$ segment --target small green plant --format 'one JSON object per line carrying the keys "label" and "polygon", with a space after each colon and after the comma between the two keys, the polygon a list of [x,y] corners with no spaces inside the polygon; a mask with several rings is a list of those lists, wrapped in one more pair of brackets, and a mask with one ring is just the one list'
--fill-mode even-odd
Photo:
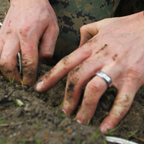
{"label": "small green plant", "polygon": [[91,124],[90,123],[90,119],[88,119],[87,125]]}
{"label": "small green plant", "polygon": [[10,76],[9,79],[10,83],[13,83],[15,78],[15,75],[12,80],[11,80]]}
{"label": "small green plant", "polygon": [[73,120],[76,121],[78,120],[74,117]]}
{"label": "small green plant", "polygon": [[15,102],[16,107],[19,107],[19,105],[17,101],[15,101],[17,100],[13,98],[14,104]]}
{"label": "small green plant", "polygon": [[39,65],[39,68],[42,68],[42,65]]}
{"label": "small green plant", "polygon": [[23,81],[19,78],[20,81],[23,87]]}
{"label": "small green plant", "polygon": [[40,124],[38,123],[34,125],[36,126],[36,127],[39,131],[40,129]]}
{"label": "small green plant", "polygon": [[118,126],[112,129],[108,129],[107,132],[108,135],[113,135],[114,133],[113,132],[120,126]]}
{"label": "small green plant", "polygon": [[37,138],[35,137],[34,136],[34,140],[37,144],[41,144]]}
{"label": "small green plant", "polygon": [[107,144],[105,137],[105,136],[106,135],[102,134],[104,144]]}
{"label": "small green plant", "polygon": [[79,136],[78,143],[79,144],[81,144],[81,136]]}
{"label": "small green plant", "polygon": [[61,133],[61,128],[62,127],[58,126],[58,132]]}
{"label": "small green plant", "polygon": [[1,119],[0,124],[6,124],[5,120],[2,116],[2,121]]}
{"label": "small green plant", "polygon": [[52,111],[56,111],[54,110],[57,109],[52,107],[52,109],[51,107]]}
{"label": "small green plant", "polygon": [[139,130],[136,130],[130,134],[126,139],[128,140],[129,139],[134,135],[135,135],[135,133]]}
{"label": "small green plant", "polygon": [[6,144],[5,140],[7,139],[5,138],[3,138],[1,142],[1,144]]}
{"label": "small green plant", "polygon": [[64,101],[63,101],[60,106],[60,109],[62,109]]}
{"label": "small green plant", "polygon": [[66,116],[65,114],[60,114],[62,115],[57,114],[57,115],[60,120],[64,120]]}
{"label": "small green plant", "polygon": [[26,144],[24,143],[28,140],[24,139],[21,138],[19,142],[21,144]]}
{"label": "small green plant", "polygon": [[100,131],[100,127],[96,132],[96,134],[94,136],[94,140],[96,140]]}

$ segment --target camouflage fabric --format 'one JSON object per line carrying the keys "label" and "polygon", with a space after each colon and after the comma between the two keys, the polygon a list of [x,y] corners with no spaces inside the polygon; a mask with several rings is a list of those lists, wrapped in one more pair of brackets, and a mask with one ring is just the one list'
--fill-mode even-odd
{"label": "camouflage fabric", "polygon": [[56,47],[55,53],[53,59],[57,61],[59,60],[66,55],[67,55],[77,48],[79,44],[80,40],[80,36],[79,31],[81,26],[86,24],[94,22],[105,18],[112,17],[118,5],[120,0],[50,0],[50,2],[55,11],[56,15],[57,15],[58,23],[60,28],[60,32],[59,37],[57,42]]}

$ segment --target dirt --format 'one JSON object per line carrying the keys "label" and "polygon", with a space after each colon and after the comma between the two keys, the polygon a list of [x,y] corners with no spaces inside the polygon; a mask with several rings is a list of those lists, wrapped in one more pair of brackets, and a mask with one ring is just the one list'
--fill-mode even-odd
{"label": "dirt", "polygon": [[[117,91],[114,87],[108,89],[102,97],[99,102],[98,107],[93,118],[90,123],[84,125],[77,123],[74,117],[78,109],[75,112],[72,117],[66,117],[61,110],[64,94],[66,78],[62,80],[56,85],[48,91],[44,93],[39,93],[35,91],[33,87],[28,87],[21,84],[17,84],[6,80],[3,76],[0,76],[0,143],[3,144],[34,144],[38,143],[45,144],[103,144],[104,140],[103,135],[99,132],[96,139],[96,136],[99,126],[102,121],[108,114],[113,104]],[[132,134],[129,140],[142,144],[144,139],[144,91],[142,87],[137,93],[134,101],[130,110],[125,117],[118,126],[113,132],[109,133],[109,135],[115,136],[123,138],[127,138]],[[6,0],[0,0],[0,21],[2,22],[8,8],[8,4]],[[44,64],[40,64],[38,71],[38,78],[44,74],[52,68]],[[20,100],[22,103],[18,107],[16,100]]]}

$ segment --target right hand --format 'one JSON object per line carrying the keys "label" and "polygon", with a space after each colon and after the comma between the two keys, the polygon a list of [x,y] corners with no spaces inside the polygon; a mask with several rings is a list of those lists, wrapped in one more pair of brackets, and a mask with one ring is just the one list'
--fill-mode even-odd
{"label": "right hand", "polygon": [[[23,83],[26,85],[33,86],[36,80],[36,76],[38,63],[38,57],[41,58],[46,58],[44,57],[50,58],[53,56],[55,45],[59,33],[59,29],[56,16],[54,11],[51,6],[48,0],[11,0],[11,5],[3,24],[2,28],[0,30],[0,70],[3,75],[4,76],[8,79],[10,78],[15,80],[16,82],[20,82],[21,78],[17,68],[17,55],[19,51],[21,51],[22,57],[22,63]],[[38,54],[38,48],[39,40],[41,39],[39,54],[39,57]]]}

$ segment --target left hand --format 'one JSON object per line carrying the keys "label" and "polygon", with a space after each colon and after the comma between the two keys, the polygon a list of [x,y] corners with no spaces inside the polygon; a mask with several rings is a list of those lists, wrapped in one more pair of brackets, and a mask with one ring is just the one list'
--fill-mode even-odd
{"label": "left hand", "polygon": [[107,83],[101,78],[95,75],[98,71],[102,71],[111,77],[112,81],[112,85],[116,87],[119,91],[117,95],[113,106],[107,117],[103,121],[101,125],[101,131],[106,134],[107,129],[111,129],[115,127],[121,120],[126,114],[130,108],[137,90],[144,84],[144,17],[143,12],[129,16],[120,18],[112,18],[103,20],[99,22],[92,23],[82,27],[80,31],[81,33],[81,38],[80,47],[72,53],[64,58],[49,72],[44,75],[36,86],[36,90],[42,92],[48,90],[62,78],[68,74],[67,82],[64,101],[63,106],[63,111],[68,115],[72,114],[76,107],[80,98],[81,90],[84,85],[86,85],[85,91],[82,104],[76,116],[77,121],[80,123],[86,122],[93,117],[95,111],[99,100],[102,95],[107,89]]}

